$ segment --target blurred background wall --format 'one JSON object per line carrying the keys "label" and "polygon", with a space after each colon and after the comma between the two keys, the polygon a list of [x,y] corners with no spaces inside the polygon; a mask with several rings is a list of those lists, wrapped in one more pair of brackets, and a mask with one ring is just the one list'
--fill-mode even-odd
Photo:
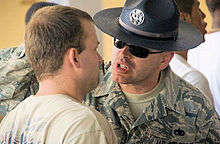
{"label": "blurred background wall", "polygon": [[[12,47],[20,45],[24,40],[25,23],[24,20],[25,14],[27,10],[31,5],[32,4],[39,1],[47,1],[45,0],[0,0],[0,49],[3,48]],[[86,11],[92,15],[93,16],[95,12],[105,8],[115,7],[119,7],[124,5],[125,0],[47,0],[53,2],[54,2],[65,5],[68,5],[79,8]],[[98,30],[97,31],[98,37],[101,43],[99,50],[104,60],[111,60],[112,42],[112,38],[102,33]],[[200,4],[200,8],[203,10],[206,15],[206,17],[205,21],[208,23],[207,30],[210,30],[212,22],[211,21],[211,17],[209,13],[206,5],[205,0],[199,0]]]}

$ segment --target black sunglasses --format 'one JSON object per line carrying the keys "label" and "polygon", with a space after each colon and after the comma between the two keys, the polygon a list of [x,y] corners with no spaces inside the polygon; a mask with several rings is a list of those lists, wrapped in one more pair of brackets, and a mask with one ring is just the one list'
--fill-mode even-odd
{"label": "black sunglasses", "polygon": [[161,53],[164,51],[154,52],[150,52],[148,49],[141,47],[133,45],[131,45],[118,39],[115,39],[114,37],[114,46],[119,49],[121,49],[125,47],[126,44],[129,48],[129,52],[133,55],[140,58],[145,58],[150,54],[156,54]]}

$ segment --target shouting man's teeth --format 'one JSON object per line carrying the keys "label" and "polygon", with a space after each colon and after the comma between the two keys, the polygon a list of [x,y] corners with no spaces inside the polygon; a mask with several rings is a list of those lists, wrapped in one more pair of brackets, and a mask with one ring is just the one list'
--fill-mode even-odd
{"label": "shouting man's teeth", "polygon": [[125,65],[121,64],[120,63],[120,68],[124,69],[128,69],[127,68]]}

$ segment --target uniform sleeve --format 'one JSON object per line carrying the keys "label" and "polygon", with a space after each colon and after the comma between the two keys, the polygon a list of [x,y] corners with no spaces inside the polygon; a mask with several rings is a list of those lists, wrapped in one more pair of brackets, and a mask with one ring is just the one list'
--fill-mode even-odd
{"label": "uniform sleeve", "polygon": [[198,129],[198,133],[199,132],[197,136],[198,142],[203,143],[208,142],[212,144],[216,143],[220,143],[220,120],[218,115],[214,109],[210,109],[204,104],[202,108],[198,113],[198,116],[196,121],[196,125]]}
{"label": "uniform sleeve", "polygon": [[33,94],[35,94],[38,88],[38,83],[31,67],[28,62],[27,58],[25,55],[25,51],[24,44],[23,44],[19,46],[20,47],[1,49],[0,52],[0,114],[5,115],[11,110],[19,103],[25,99],[27,97]]}
{"label": "uniform sleeve", "polygon": [[215,111],[215,115],[211,118],[213,119],[209,129],[207,137],[207,141],[211,143],[220,143],[220,120],[218,115]]}

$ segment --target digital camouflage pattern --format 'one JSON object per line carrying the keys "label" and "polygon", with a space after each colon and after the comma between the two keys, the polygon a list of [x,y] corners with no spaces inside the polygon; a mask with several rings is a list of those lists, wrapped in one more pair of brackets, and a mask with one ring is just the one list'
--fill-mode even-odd
{"label": "digital camouflage pattern", "polygon": [[169,67],[164,71],[165,75],[165,87],[152,101],[150,105],[144,109],[142,113],[137,120],[134,120],[125,97],[118,84],[113,81],[111,77],[112,71],[109,63],[104,69],[106,71],[98,87],[91,93],[86,96],[84,100],[85,104],[95,108],[97,110],[102,113],[112,126],[117,136],[120,143],[127,144],[141,144],[145,143],[154,144],[181,144],[204,143],[208,143],[212,144],[216,143],[220,143],[220,123],[219,118],[213,107],[208,102],[200,91],[173,73]]}
{"label": "digital camouflage pattern", "polygon": [[25,51],[24,44],[21,44],[20,46],[12,48],[8,48],[2,49],[0,51],[0,114],[5,115],[10,111],[18,104],[22,101],[27,97],[33,94],[35,94],[38,89],[38,83],[34,74],[33,70],[29,64],[26,56],[25,55]]}

